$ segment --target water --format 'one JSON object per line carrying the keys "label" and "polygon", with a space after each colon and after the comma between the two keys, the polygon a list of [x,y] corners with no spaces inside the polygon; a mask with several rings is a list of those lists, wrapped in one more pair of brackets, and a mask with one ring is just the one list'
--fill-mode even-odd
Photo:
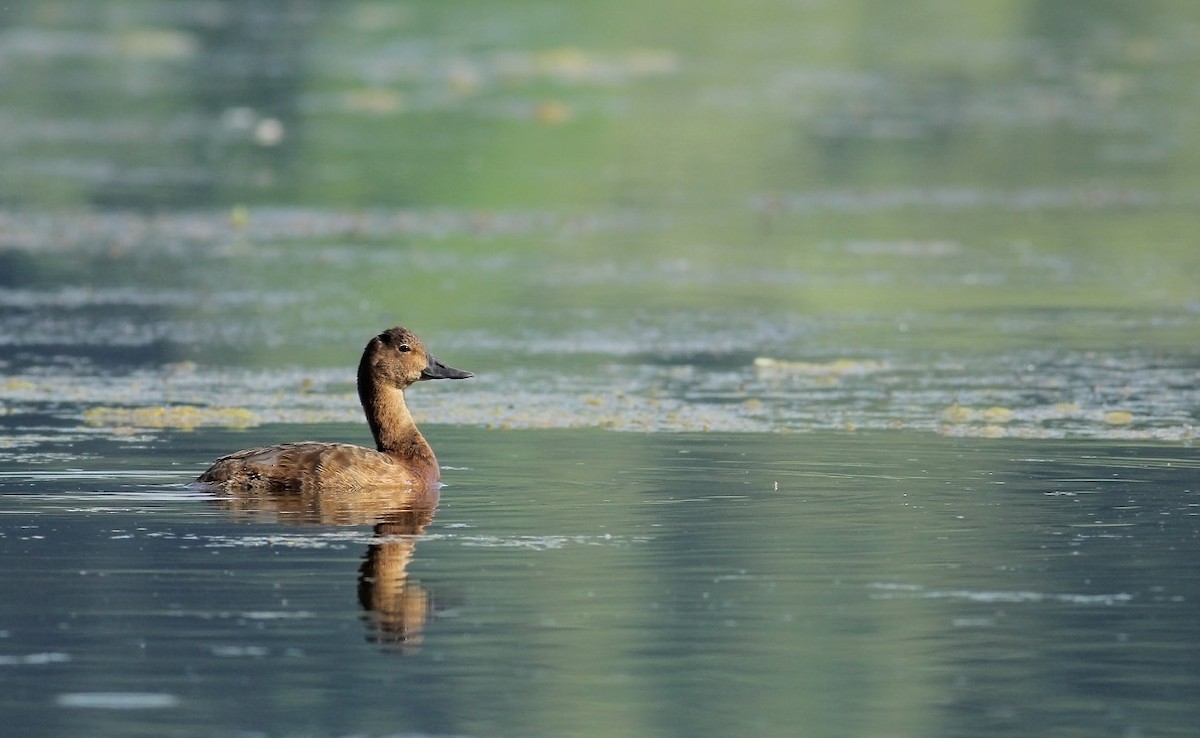
{"label": "water", "polygon": [[[431,432],[447,466],[443,504],[415,540],[389,506],[362,501],[350,526],[296,511],[229,514],[221,505],[152,473],[36,472],[6,478],[4,548],[9,592],[37,592],[36,604],[18,596],[4,599],[5,715],[25,735],[301,734],[636,735],[781,735],[796,730],[823,735],[1185,735],[1197,718],[1193,604],[1200,582],[1177,558],[1197,545],[1196,461],[1165,449],[1068,442],[941,439],[924,434],[623,434],[592,430],[507,432],[441,427]],[[197,465],[219,448],[267,439],[227,433],[203,440],[174,433],[158,440],[155,455]],[[390,531],[372,530],[372,517],[392,520]],[[296,429],[335,438],[336,427]]]}
{"label": "water", "polygon": [[[1196,134],[1198,25],[1190,4],[1144,8],[1037,2],[804,2],[645,4],[409,3],[61,2],[6,2],[0,21],[0,611],[0,710],[14,736],[183,736],[1149,736],[1192,735],[1196,724],[1197,409],[1200,405]],[[438,357],[476,377],[413,387],[409,402],[444,466],[445,492],[437,510],[415,510],[388,496],[214,498],[186,485],[218,455],[287,440],[366,441],[352,371],[369,336],[396,323],[415,329]]]}

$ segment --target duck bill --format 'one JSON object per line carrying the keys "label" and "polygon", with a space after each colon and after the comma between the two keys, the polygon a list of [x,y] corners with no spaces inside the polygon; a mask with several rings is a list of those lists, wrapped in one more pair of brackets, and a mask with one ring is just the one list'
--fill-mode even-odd
{"label": "duck bill", "polygon": [[457,369],[450,367],[433,357],[429,355],[427,367],[422,372],[420,380],[445,379],[464,379],[474,376],[472,372]]}

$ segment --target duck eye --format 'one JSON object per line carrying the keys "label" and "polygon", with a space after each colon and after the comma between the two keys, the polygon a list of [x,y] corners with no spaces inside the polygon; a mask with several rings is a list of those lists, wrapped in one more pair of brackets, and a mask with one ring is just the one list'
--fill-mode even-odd
{"label": "duck eye", "polygon": [[397,345],[397,350],[402,353],[407,353],[412,351],[411,346],[406,343],[401,343]]}

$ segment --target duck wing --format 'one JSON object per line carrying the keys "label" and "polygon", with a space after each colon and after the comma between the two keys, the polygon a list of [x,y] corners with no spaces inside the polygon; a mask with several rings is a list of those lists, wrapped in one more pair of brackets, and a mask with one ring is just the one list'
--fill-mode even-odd
{"label": "duck wing", "polygon": [[351,444],[327,443],[307,441],[247,449],[220,458],[206,471],[197,478],[197,483],[244,488],[300,488],[315,485],[349,488],[386,484],[405,483],[412,477],[389,456],[375,450]]}

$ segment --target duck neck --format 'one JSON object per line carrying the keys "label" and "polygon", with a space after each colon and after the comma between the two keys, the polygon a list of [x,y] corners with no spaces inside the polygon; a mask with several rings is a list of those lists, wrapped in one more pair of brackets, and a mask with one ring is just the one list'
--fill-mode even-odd
{"label": "duck neck", "polygon": [[358,389],[361,403],[379,451],[408,461],[422,462],[437,466],[432,450],[418,429],[406,405],[403,391],[397,387],[385,385],[368,377],[360,376]]}

